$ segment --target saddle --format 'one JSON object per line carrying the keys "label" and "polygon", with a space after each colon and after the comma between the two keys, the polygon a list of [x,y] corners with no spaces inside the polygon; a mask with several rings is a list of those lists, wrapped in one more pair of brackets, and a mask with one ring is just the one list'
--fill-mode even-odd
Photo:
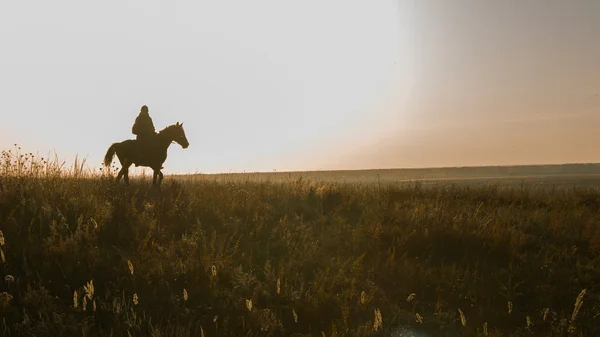
{"label": "saddle", "polygon": [[144,163],[147,159],[147,157],[151,154],[153,142],[155,138],[156,134],[152,135],[144,135],[142,136],[138,135],[135,140],[135,145],[137,149],[137,161],[141,163],[135,163],[136,168],[137,167]]}

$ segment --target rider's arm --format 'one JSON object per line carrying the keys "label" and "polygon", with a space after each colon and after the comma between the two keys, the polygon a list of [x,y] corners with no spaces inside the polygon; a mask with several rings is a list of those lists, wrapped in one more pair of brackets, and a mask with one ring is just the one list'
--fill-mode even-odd
{"label": "rider's arm", "polygon": [[135,121],[132,127],[132,133],[137,135],[139,130],[139,116]]}

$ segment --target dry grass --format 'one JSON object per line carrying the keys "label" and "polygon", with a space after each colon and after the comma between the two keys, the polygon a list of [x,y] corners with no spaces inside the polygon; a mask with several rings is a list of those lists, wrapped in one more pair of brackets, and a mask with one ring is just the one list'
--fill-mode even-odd
{"label": "dry grass", "polygon": [[107,172],[84,172],[82,162],[67,170],[58,160],[17,157],[13,151],[0,159],[0,246],[2,253],[0,288],[0,334],[4,336],[260,336],[369,336],[411,331],[436,336],[495,336],[600,335],[598,298],[600,275],[600,190],[593,188],[478,187],[443,185],[435,187],[325,183],[298,180],[265,182],[229,179],[165,180],[160,191],[152,190],[149,179],[133,179],[131,187],[117,186]]}

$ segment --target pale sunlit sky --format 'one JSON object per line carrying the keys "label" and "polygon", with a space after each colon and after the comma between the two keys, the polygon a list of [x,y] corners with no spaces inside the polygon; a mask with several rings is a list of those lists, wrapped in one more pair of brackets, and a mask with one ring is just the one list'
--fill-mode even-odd
{"label": "pale sunlit sky", "polygon": [[68,1],[5,1],[0,4],[0,147],[5,150],[18,142],[25,150],[45,154],[52,150],[68,161],[77,154],[87,159],[89,166],[98,167],[110,143],[134,137],[130,130],[142,104],[147,106],[158,130],[178,121],[183,123],[191,146],[184,150],[177,144],[171,145],[164,173],[337,169],[590,162],[600,161],[600,53],[600,2],[547,0],[525,1],[259,1]]}

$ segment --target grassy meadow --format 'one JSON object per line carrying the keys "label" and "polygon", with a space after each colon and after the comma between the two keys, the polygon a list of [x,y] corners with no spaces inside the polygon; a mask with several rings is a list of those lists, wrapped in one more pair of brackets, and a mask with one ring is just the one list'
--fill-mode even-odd
{"label": "grassy meadow", "polygon": [[600,335],[600,189],[593,185],[570,187],[517,184],[512,186],[450,184],[423,185],[417,181],[398,185],[392,182],[354,183],[295,177],[267,180],[230,176],[166,177],[160,190],[151,188],[151,178],[133,177],[129,187],[114,184],[114,172],[84,172],[82,162],[65,169],[60,162],[11,151],[0,156],[0,336],[596,336]]}

